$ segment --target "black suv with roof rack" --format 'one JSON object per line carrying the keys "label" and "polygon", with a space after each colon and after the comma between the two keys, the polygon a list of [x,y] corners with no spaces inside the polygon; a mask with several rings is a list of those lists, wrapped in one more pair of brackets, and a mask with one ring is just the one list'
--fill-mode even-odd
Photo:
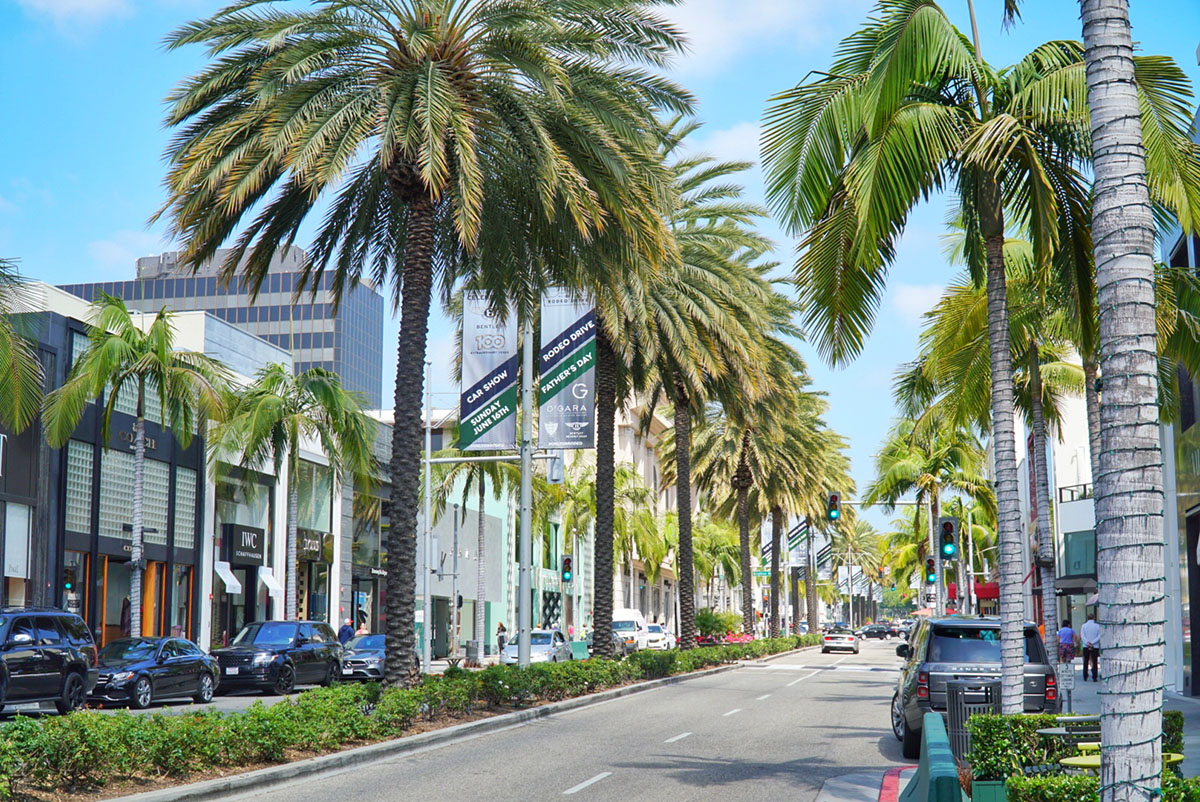
{"label": "black suv with roof rack", "polygon": [[59,712],[64,714],[83,707],[96,683],[98,674],[97,653],[93,637],[85,622],[77,615],[54,608],[2,608],[0,612],[0,710],[7,704],[42,702],[54,702]]}
{"label": "black suv with roof rack", "polygon": [[[933,710],[946,715],[947,705],[946,681],[961,679],[999,679],[1001,671],[1000,619],[993,617],[949,617],[924,619],[915,624],[907,643],[897,646],[896,654],[905,659],[891,707],[893,732],[902,743],[904,757],[911,759],[919,758],[923,715]],[[1055,670],[1048,657],[1036,625],[1027,621],[1024,625],[1024,713],[1058,713],[1061,707]],[[968,697],[968,703],[985,702],[982,688],[977,698]]]}

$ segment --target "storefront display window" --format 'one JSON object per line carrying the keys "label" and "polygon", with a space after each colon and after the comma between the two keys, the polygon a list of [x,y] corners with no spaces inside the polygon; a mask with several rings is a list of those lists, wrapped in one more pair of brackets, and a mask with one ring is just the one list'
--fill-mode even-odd
{"label": "storefront display window", "polygon": [[32,508],[26,505],[9,502],[4,504],[4,571],[5,581],[3,597],[4,606],[23,607],[29,603],[29,552],[32,523]]}
{"label": "storefront display window", "polygon": [[297,483],[299,506],[297,523],[299,527],[322,532],[332,532],[331,522],[332,506],[332,477],[330,468],[301,460],[297,472]]}
{"label": "storefront display window", "polygon": [[176,549],[193,549],[195,540],[195,522],[197,491],[197,471],[177,465],[175,470],[176,482],[174,528],[174,544]]}
{"label": "storefront display window", "polygon": [[380,512],[382,500],[377,496],[356,491],[353,497],[353,533],[352,550],[354,563],[375,567],[380,565]]}
{"label": "storefront display window", "polygon": [[68,444],[66,452],[67,460],[67,480],[66,485],[65,522],[67,530],[87,534],[91,531],[92,490],[93,470],[93,445],[72,439]]}

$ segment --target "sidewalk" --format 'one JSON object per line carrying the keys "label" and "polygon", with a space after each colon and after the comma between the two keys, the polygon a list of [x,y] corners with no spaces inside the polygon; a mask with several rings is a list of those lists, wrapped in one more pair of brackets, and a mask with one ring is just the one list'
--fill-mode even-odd
{"label": "sidewalk", "polygon": [[898,796],[911,778],[917,767],[912,767],[895,767],[886,771],[870,772],[859,772],[829,779],[823,785],[814,802],[897,802]]}

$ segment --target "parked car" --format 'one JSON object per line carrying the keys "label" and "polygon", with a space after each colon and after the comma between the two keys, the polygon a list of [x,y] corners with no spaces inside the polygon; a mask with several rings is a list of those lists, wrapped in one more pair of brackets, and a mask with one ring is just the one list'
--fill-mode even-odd
{"label": "parked car", "polygon": [[[630,653],[624,638],[615,632],[610,631],[610,635],[612,642],[612,656],[618,659],[625,657]],[[594,655],[594,649],[593,634],[589,633],[586,639],[587,648],[589,656]]]}
{"label": "parked car", "polygon": [[[919,757],[923,716],[931,710],[947,714],[947,679],[995,679],[1001,675],[1000,620],[994,617],[954,617],[921,620],[916,624],[908,642],[897,646],[896,653],[905,660],[890,710],[894,735],[902,742],[904,757],[911,759]],[[1024,626],[1024,713],[1058,713],[1061,707],[1055,671],[1050,662],[1036,626],[1028,622]],[[985,702],[982,688],[977,696],[968,695],[968,702]]]}
{"label": "parked car", "polygon": [[855,633],[846,627],[835,627],[824,635],[822,649],[822,653],[838,650],[852,651],[855,655],[859,653],[859,640]]}
{"label": "parked car", "polygon": [[385,636],[381,634],[355,636],[343,646],[342,678],[348,680],[379,680],[383,678],[385,658]]}
{"label": "parked car", "polygon": [[105,645],[99,654],[99,679],[89,697],[95,701],[126,703],[132,708],[144,709],[157,699],[189,697],[199,704],[211,701],[219,681],[217,660],[186,639],[174,638],[122,638]]}
{"label": "parked car", "polygon": [[647,643],[649,649],[658,650],[666,650],[676,648],[677,640],[674,634],[661,625],[657,624],[648,624],[647,629]]}
{"label": "parked car", "polygon": [[343,649],[331,627],[324,622],[264,621],[246,624],[228,647],[212,651],[220,667],[220,692],[247,687],[280,694],[290,694],[297,685],[310,684],[330,685],[341,677]]}
{"label": "parked car", "polygon": [[631,652],[649,648],[649,631],[645,617],[639,610],[630,608],[619,608],[612,611],[612,629],[623,637]]}
{"label": "parked car", "polygon": [[97,652],[92,635],[86,624],[79,616],[52,608],[0,608],[0,630],[3,634],[0,644],[0,710],[5,704],[53,701],[59,713],[64,714],[83,707],[97,680]]}
{"label": "parked car", "polygon": [[[571,651],[561,631],[555,630],[535,629],[530,632],[530,663],[567,661],[572,659]],[[518,644],[515,640],[506,645],[500,656],[501,663],[508,665],[515,665],[518,661]]]}
{"label": "parked car", "polygon": [[890,630],[888,626],[880,624],[873,624],[862,628],[860,631],[860,637],[863,639],[886,639],[890,637]]}

